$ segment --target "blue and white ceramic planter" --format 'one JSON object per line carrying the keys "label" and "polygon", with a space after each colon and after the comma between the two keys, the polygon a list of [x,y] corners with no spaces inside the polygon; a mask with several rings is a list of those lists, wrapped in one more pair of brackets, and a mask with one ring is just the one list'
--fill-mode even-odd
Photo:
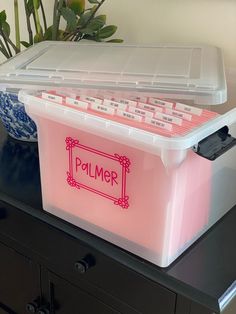
{"label": "blue and white ceramic planter", "polygon": [[10,92],[6,92],[0,91],[0,117],[9,135],[14,138],[19,140],[26,141],[37,142],[37,130],[36,125],[32,119],[27,115],[25,111],[24,104],[19,101],[17,94]]}

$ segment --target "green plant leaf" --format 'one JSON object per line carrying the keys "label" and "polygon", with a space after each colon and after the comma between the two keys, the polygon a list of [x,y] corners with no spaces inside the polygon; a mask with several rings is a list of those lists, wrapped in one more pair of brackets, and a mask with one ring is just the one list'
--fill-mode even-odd
{"label": "green plant leaf", "polygon": [[69,31],[73,32],[72,31],[76,30],[77,26],[77,20],[76,15],[73,10],[69,9],[71,8],[64,7],[60,10],[61,14],[66,21],[67,23],[67,27],[68,31]]}
{"label": "green plant leaf", "polygon": [[89,3],[94,4],[98,4],[100,3],[96,0],[88,0]]}
{"label": "green plant leaf", "polygon": [[80,17],[78,25],[81,26],[83,26],[87,23],[90,18],[92,14],[91,11],[89,11],[87,12],[82,14]]}
{"label": "green plant leaf", "polygon": [[113,25],[108,25],[101,29],[97,32],[97,37],[100,39],[105,39],[111,37],[117,30],[117,26]]}
{"label": "green plant leaf", "polygon": [[21,41],[20,43],[25,47],[28,48],[32,45],[31,44],[25,41]]}
{"label": "green plant leaf", "polygon": [[6,12],[5,10],[4,10],[0,12],[0,25],[1,25],[5,22],[6,22],[7,17]]}
{"label": "green plant leaf", "polygon": [[92,19],[89,23],[86,28],[83,29],[83,28],[79,30],[84,34],[86,34],[91,35],[96,32],[104,26],[106,22],[106,15],[101,15]]}
{"label": "green plant leaf", "polygon": [[[30,15],[34,12],[34,0],[28,0],[27,5],[28,10]],[[39,0],[35,0],[36,7],[37,11],[40,7],[40,2]]]}
{"label": "green plant leaf", "polygon": [[7,22],[3,22],[1,26],[2,26],[2,29],[5,35],[8,37],[10,36],[10,26]]}
{"label": "green plant leaf", "polygon": [[90,29],[94,31],[96,31],[100,29],[105,25],[106,21],[106,15],[100,15],[96,17],[91,20],[87,26]]}
{"label": "green plant leaf", "polygon": [[34,12],[33,0],[28,0],[27,4],[27,8],[30,15]]}
{"label": "green plant leaf", "polygon": [[58,31],[57,40],[62,41],[64,38],[64,31],[59,29]]}
{"label": "green plant leaf", "polygon": [[43,39],[46,40],[52,40],[52,30],[53,26],[49,26],[51,27],[48,27],[43,36]]}
{"label": "green plant leaf", "polygon": [[37,43],[43,41],[43,37],[41,33],[37,33],[34,37],[34,43]]}
{"label": "green plant leaf", "polygon": [[106,41],[106,42],[111,43],[123,43],[124,42],[123,39],[114,39],[110,40]]}
{"label": "green plant leaf", "polygon": [[67,3],[67,7],[71,9],[76,15],[81,15],[82,11],[83,13],[85,9],[85,0],[67,0],[66,5]]}
{"label": "green plant leaf", "polygon": [[[53,25],[50,26],[50,28],[49,26],[43,36],[43,40],[52,40],[52,33]],[[64,31],[59,29],[58,32],[57,36],[57,40],[61,40],[63,39]]]}

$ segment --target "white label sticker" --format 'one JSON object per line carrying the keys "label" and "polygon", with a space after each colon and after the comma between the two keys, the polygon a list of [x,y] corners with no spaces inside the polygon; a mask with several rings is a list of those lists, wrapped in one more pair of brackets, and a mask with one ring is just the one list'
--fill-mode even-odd
{"label": "white label sticker", "polygon": [[153,117],[153,113],[152,112],[143,110],[135,107],[129,106],[128,109],[129,112],[144,116],[145,117],[151,117],[151,118]]}
{"label": "white label sticker", "polygon": [[174,105],[173,103],[166,101],[155,98],[150,97],[148,101],[149,104],[155,105],[162,106],[166,108],[170,108],[172,109]]}
{"label": "white label sticker", "polygon": [[146,103],[148,100],[148,98],[144,96],[138,96],[130,95],[128,96],[127,97],[127,98],[133,101]]}
{"label": "white label sticker", "polygon": [[45,93],[46,92],[42,92],[42,98],[48,100],[56,102],[62,104],[63,100],[63,97],[57,95]]}
{"label": "white label sticker", "polygon": [[163,108],[152,105],[151,105],[144,103],[140,103],[139,101],[138,106],[139,108],[150,111],[155,112],[163,112]]}
{"label": "white label sticker", "polygon": [[136,107],[137,106],[137,102],[135,101],[122,98],[121,98],[114,99],[118,102],[129,106],[133,106]]}
{"label": "white label sticker", "polygon": [[172,131],[172,124],[164,122],[160,120],[148,118],[145,118],[145,123],[161,128],[169,131]]}
{"label": "white label sticker", "polygon": [[184,121],[180,118],[176,117],[166,114],[157,112],[155,114],[155,118],[166,121],[167,122],[175,124],[180,126],[182,125],[182,121]]}
{"label": "white label sticker", "polygon": [[93,103],[95,104],[91,104],[91,109],[97,111],[105,113],[110,115],[114,115],[115,111],[116,110],[110,107],[106,106],[104,106],[99,104]]}
{"label": "white label sticker", "polygon": [[103,104],[104,105],[111,106],[115,108],[123,110],[127,110],[128,106],[128,105],[113,101],[108,99],[104,99]]}
{"label": "white label sticker", "polygon": [[192,115],[185,113],[175,110],[170,109],[166,109],[166,113],[177,117],[181,118],[185,120],[191,121],[192,119]]}
{"label": "white label sticker", "polygon": [[89,104],[83,101],[74,99],[69,97],[66,97],[66,104],[73,105],[80,108],[84,109],[88,109],[89,105]]}
{"label": "white label sticker", "polygon": [[178,110],[190,113],[196,115],[201,116],[203,111],[202,109],[190,106],[180,103],[176,103],[175,109],[176,108]]}
{"label": "white label sticker", "polygon": [[91,97],[89,96],[81,95],[80,98],[80,100],[89,102],[90,103],[102,104],[102,100],[98,98]]}
{"label": "white label sticker", "polygon": [[141,116],[134,114],[124,111],[118,109],[117,111],[117,115],[121,117],[122,117],[132,120],[140,122],[142,122],[142,116]]}

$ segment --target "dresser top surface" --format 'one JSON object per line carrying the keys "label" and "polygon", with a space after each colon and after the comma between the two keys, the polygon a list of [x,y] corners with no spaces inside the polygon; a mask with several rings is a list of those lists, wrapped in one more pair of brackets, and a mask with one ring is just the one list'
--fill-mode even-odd
{"label": "dresser top surface", "polygon": [[158,267],[111,244],[49,214],[42,209],[42,205],[37,144],[17,141],[9,138],[0,124],[0,200],[6,202],[39,219],[87,243],[118,262],[152,280],[186,297],[207,307],[216,312],[218,312],[228,304],[236,294],[236,251],[235,247],[236,231],[236,206],[183,254],[170,266],[164,269]]}

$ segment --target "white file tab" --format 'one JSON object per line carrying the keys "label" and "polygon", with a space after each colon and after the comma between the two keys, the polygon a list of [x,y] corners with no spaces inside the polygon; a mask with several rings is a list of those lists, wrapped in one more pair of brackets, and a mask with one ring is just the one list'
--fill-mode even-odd
{"label": "white file tab", "polygon": [[174,106],[174,104],[170,102],[162,100],[156,98],[150,97],[148,101],[149,104],[154,105],[161,106],[163,107],[172,109]]}
{"label": "white file tab", "polygon": [[91,104],[91,109],[99,112],[105,113],[110,115],[114,115],[115,111],[116,110],[110,107],[106,106],[104,106],[96,103],[92,103],[94,104]]}
{"label": "white file tab", "polygon": [[117,109],[126,110],[127,110],[128,105],[124,104],[114,101],[108,99],[104,99],[103,104],[104,105],[113,107]]}
{"label": "white file tab", "polygon": [[183,119],[182,121],[182,119],[174,116],[162,113],[156,112],[154,117],[158,119],[163,120],[167,122],[175,124],[181,126],[182,124]]}
{"label": "white file tab", "polygon": [[177,110],[183,111],[189,113],[196,115],[201,116],[203,111],[202,109],[190,106],[180,103],[176,103],[175,108]]}
{"label": "white file tab", "polygon": [[151,117],[151,118],[153,117],[153,113],[149,111],[143,110],[135,107],[129,106],[128,109],[129,112],[133,113],[146,117]]}
{"label": "white file tab", "polygon": [[193,115],[189,114],[179,111],[170,109],[166,109],[166,113],[177,117],[181,118],[185,120],[190,121],[192,120],[192,116]]}
{"label": "white file tab", "polygon": [[102,104],[102,100],[101,99],[88,96],[84,95],[81,95],[80,98],[80,100],[85,101],[91,103],[93,103]]}
{"label": "white file tab", "polygon": [[120,103],[130,106],[132,106],[136,107],[137,105],[137,101],[135,101],[123,98],[116,98],[115,100]]}
{"label": "white file tab", "polygon": [[149,124],[153,126],[154,126],[170,131],[172,131],[172,124],[168,123],[162,121],[157,119],[145,118],[145,123]]}
{"label": "white file tab", "polygon": [[63,97],[56,95],[44,92],[42,92],[42,97],[43,99],[52,101],[62,104],[63,102]]}
{"label": "white file tab", "polygon": [[68,97],[66,97],[66,104],[75,106],[82,109],[87,109],[89,108],[89,104],[86,102],[72,98]]}
{"label": "white file tab", "polygon": [[153,112],[163,112],[163,108],[148,104],[140,102],[138,104],[138,108],[139,108]]}
{"label": "white file tab", "polygon": [[121,117],[126,118],[130,120],[141,122],[142,122],[142,116],[131,113],[121,110],[118,109],[117,111],[117,115]]}

